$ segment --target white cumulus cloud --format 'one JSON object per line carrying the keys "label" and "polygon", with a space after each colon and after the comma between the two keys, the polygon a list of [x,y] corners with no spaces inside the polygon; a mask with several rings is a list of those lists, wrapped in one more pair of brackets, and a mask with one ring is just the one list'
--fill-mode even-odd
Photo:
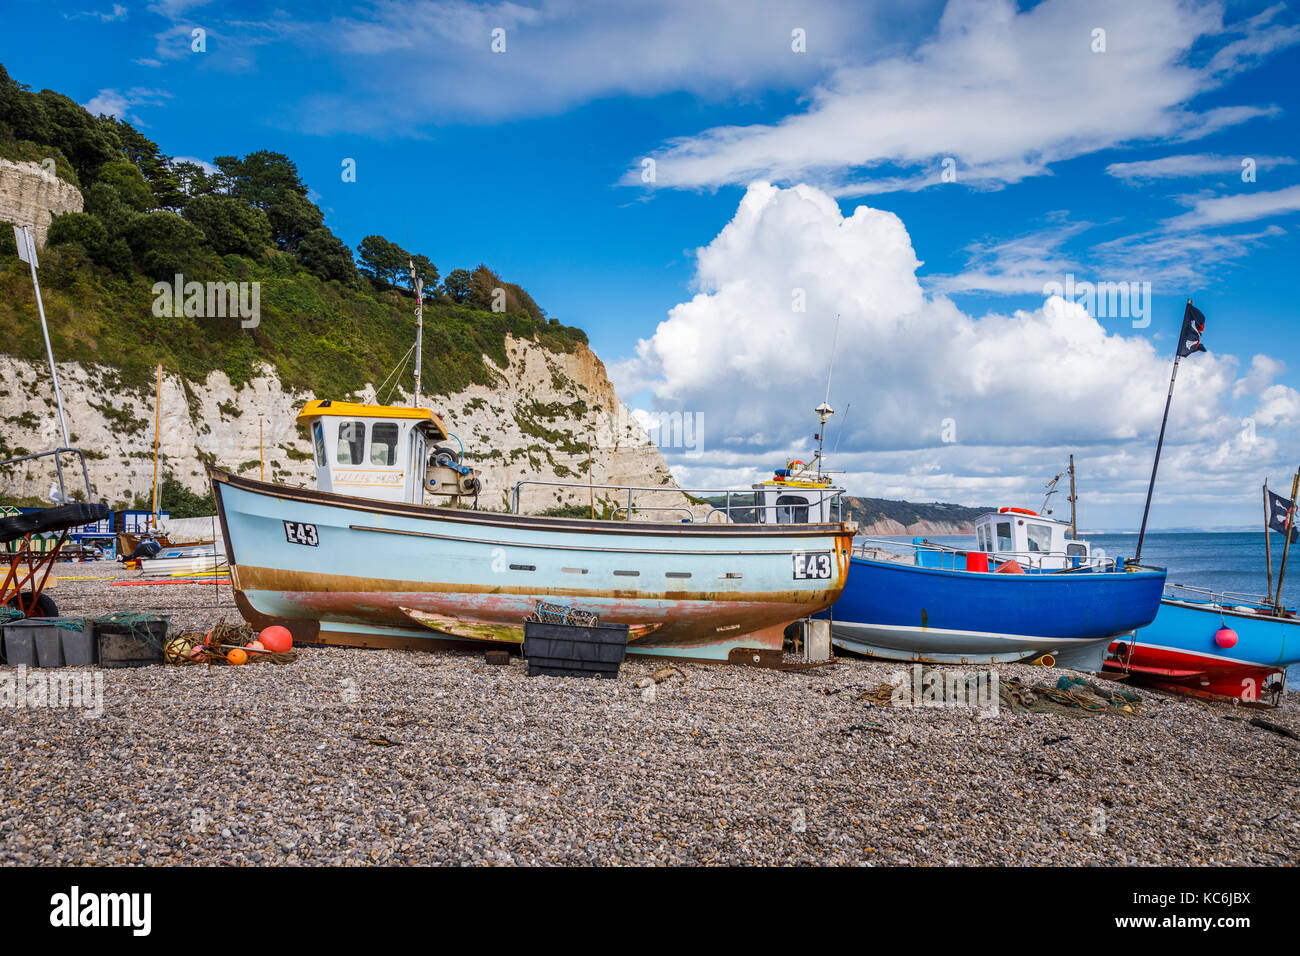
{"label": "white cumulus cloud", "polygon": [[[830,195],[806,185],[785,189],[757,182],[749,187],[733,218],[709,244],[697,251],[696,295],[674,307],[652,336],[639,342],[634,358],[612,366],[620,390],[648,388],[659,408],[702,413],[704,454],[682,474],[711,483],[755,476],[788,454],[806,459],[815,420],[811,410],[822,398],[839,315],[830,400],[839,413],[830,430],[838,467],[847,469],[855,493],[994,503],[1013,490],[1040,486],[1071,452],[1088,451],[1095,502],[1140,500],[1161,415],[1172,359],[1170,342],[1181,316],[1155,316],[1149,331],[1111,334],[1080,306],[1053,296],[1038,309],[971,317],[942,295],[927,295],[917,280],[918,259],[903,222],[891,212],[861,205],[845,216]],[[1259,396],[1254,416],[1260,429],[1291,428],[1297,420],[1297,392],[1268,384],[1281,367],[1264,355],[1241,377],[1235,357],[1211,352],[1183,361],[1166,446],[1165,480],[1194,475],[1200,493],[1259,469],[1277,450],[1276,435],[1266,432],[1245,442],[1239,412],[1231,408],[1232,393]],[[1222,473],[1207,476],[1207,461]]]}

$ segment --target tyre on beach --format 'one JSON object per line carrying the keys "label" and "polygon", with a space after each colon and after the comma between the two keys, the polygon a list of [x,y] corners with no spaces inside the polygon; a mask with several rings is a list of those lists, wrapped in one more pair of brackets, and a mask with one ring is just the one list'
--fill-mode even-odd
{"label": "tyre on beach", "polygon": [[[57,605],[47,594],[40,594],[36,599],[31,612],[26,616],[31,618],[48,617],[56,617],[58,613]],[[19,594],[9,600],[8,606],[17,609],[24,605],[31,605],[33,596],[31,592],[27,592],[21,595],[21,605]]]}

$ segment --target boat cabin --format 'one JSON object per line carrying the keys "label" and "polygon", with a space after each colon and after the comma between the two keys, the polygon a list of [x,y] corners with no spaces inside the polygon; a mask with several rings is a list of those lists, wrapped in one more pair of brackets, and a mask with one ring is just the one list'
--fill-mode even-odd
{"label": "boat cabin", "polygon": [[996,512],[981,516],[975,523],[978,549],[990,555],[990,565],[1013,559],[1025,569],[1051,570],[1092,565],[1093,556],[1088,542],[1069,538],[1070,523],[1038,514],[1030,509],[1003,507]]}
{"label": "boat cabin", "polygon": [[843,490],[832,486],[828,478],[816,476],[805,462],[799,460],[787,462],[787,467],[775,470],[773,478],[752,486],[755,493],[755,512],[758,523],[773,524],[825,523],[841,520],[832,515],[840,510],[839,498]]}
{"label": "boat cabin", "polygon": [[308,402],[296,420],[309,429],[314,455],[318,490],[377,500],[422,504],[431,452],[450,436],[444,424],[431,409],[321,400]]}

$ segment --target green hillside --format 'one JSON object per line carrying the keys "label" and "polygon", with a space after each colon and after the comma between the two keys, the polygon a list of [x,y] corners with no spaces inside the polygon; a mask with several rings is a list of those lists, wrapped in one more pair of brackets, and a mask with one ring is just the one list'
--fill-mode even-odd
{"label": "green hillside", "polygon": [[[504,365],[506,335],[535,339],[554,351],[569,351],[586,341],[585,333],[548,317],[524,290],[485,267],[452,269],[444,278],[428,255],[406,250],[380,235],[366,236],[355,253],[332,233],[289,157],[273,152],[214,157],[215,172],[167,156],[130,124],[107,116],[94,117],[68,97],[49,90],[34,92],[11,79],[0,64],[0,159],[54,162],[56,174],[81,189],[86,211],[55,217],[41,259],[40,279],[55,352],[60,361],[100,362],[114,367],[105,388],[150,390],[156,362],[196,383],[218,369],[238,384],[249,381],[260,362],[272,365],[287,385],[338,399],[385,379],[411,347],[414,331],[411,261],[425,284],[424,388],[430,394],[449,393],[490,378],[483,354]],[[0,227],[0,352],[43,362],[44,350],[27,266],[18,260],[11,228]],[[260,324],[244,329],[238,317],[156,316],[154,282],[171,282],[179,272],[188,282],[259,283]],[[408,363],[401,382],[409,388],[413,371]]]}

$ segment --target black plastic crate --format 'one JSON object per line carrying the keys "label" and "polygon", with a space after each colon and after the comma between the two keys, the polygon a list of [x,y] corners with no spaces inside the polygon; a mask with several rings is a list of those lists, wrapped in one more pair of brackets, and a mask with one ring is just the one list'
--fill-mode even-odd
{"label": "black plastic crate", "polygon": [[627,625],[600,623],[589,626],[554,624],[526,621],[523,650],[529,666],[529,676],[562,676],[615,678],[625,657],[629,630]]}
{"label": "black plastic crate", "polygon": [[137,619],[120,621],[109,618],[98,619],[94,623],[97,656],[101,667],[108,668],[146,666],[163,663],[163,648],[166,644],[168,631],[168,616],[141,616]]}

